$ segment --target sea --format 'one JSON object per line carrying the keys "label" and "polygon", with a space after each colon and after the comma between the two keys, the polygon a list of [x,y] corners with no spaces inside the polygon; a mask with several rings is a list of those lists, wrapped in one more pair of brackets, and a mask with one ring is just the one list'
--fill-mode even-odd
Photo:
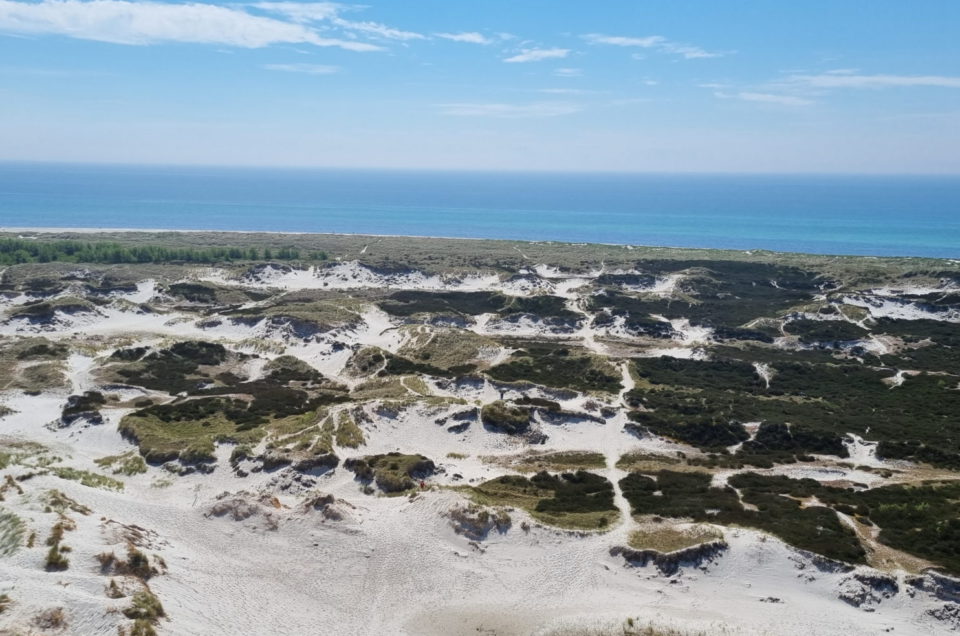
{"label": "sea", "polygon": [[861,176],[444,172],[366,170],[181,167],[0,163],[0,228],[110,228],[338,233],[504,239],[799,252],[824,254],[960,258],[960,176]]}

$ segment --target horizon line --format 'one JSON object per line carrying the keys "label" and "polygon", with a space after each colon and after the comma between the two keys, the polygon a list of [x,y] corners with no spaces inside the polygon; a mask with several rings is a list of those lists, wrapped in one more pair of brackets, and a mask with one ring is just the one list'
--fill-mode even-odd
{"label": "horizon line", "polygon": [[927,177],[960,178],[960,172],[899,172],[887,171],[865,172],[770,171],[678,170],[641,170],[583,169],[527,169],[432,167],[360,166],[250,164],[144,162],[90,161],[41,160],[26,159],[0,159],[0,165],[88,167],[194,169],[239,170],[323,171],[421,173],[527,175],[571,175],[676,176],[762,176],[778,177],[797,176],[822,177]]}

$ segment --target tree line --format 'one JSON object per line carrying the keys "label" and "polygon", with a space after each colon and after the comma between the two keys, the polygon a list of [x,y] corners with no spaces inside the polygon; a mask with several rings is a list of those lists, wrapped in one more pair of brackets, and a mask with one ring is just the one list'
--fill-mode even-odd
{"label": "tree line", "polygon": [[55,262],[109,264],[132,263],[212,263],[238,261],[299,260],[326,260],[327,256],[323,251],[310,251],[303,254],[300,249],[289,247],[272,248],[242,247],[209,247],[203,248],[181,247],[167,247],[152,245],[129,246],[113,242],[88,242],[72,240],[57,240],[53,241],[7,238],[1,238],[0,243],[0,265]]}

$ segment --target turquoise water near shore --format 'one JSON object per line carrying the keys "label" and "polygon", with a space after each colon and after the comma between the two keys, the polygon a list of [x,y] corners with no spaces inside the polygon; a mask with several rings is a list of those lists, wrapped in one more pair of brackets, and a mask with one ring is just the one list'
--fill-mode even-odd
{"label": "turquoise water near shore", "polygon": [[960,176],[830,176],[483,173],[345,170],[149,167],[0,163],[0,227],[115,228],[321,232],[513,239],[739,249],[754,249],[831,254],[960,257]]}

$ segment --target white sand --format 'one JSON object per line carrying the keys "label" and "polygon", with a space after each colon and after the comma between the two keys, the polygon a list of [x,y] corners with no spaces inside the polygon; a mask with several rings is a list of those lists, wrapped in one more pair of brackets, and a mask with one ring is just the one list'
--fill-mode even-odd
{"label": "white sand", "polygon": [[[149,553],[163,556],[170,571],[149,581],[170,617],[160,623],[161,634],[403,634],[431,636],[535,634],[557,626],[618,624],[627,617],[713,634],[945,634],[950,627],[926,613],[945,604],[926,592],[909,593],[899,571],[900,593],[855,607],[837,598],[842,591],[863,591],[849,573],[821,571],[811,558],[760,532],[724,528],[729,550],[712,562],[686,566],[670,578],[652,567],[631,568],[608,550],[625,543],[633,522],[622,520],[605,533],[572,533],[539,526],[520,530],[526,514],[514,510],[512,529],[475,545],[453,531],[444,514],[464,500],[453,491],[434,489],[412,498],[365,496],[349,471],[339,468],[317,479],[314,489],[344,499],[344,521],[325,520],[319,512],[302,510],[302,497],[277,487],[289,470],[235,477],[226,461],[231,447],[222,445],[214,474],[170,477],[159,467],[124,480],[122,493],[93,488],[49,475],[23,481],[24,495],[9,494],[1,506],[21,516],[38,543],[0,560],[0,590],[14,601],[0,617],[0,629],[23,629],[40,610],[64,606],[69,626],[64,633],[114,635],[127,620],[115,611],[130,601],[107,599],[94,555],[110,549],[122,555],[126,544],[119,524],[134,524],[146,530]],[[331,376],[340,376],[353,347],[375,346],[396,352],[410,334],[380,309],[365,309],[358,325],[334,330],[306,343],[260,325],[200,327],[194,315],[137,313],[111,304],[88,316],[64,317],[47,336],[56,339],[129,336],[137,342],[156,343],[170,337],[215,339],[249,350],[252,341],[271,342]],[[367,409],[373,421],[361,423],[367,444],[358,449],[337,448],[340,459],[394,450],[421,453],[435,460],[442,470],[431,486],[475,483],[508,472],[482,456],[510,456],[530,449],[515,438],[486,431],[477,421],[462,433],[451,433],[434,420],[468,407],[418,405],[402,409],[392,418]],[[576,310],[583,300],[576,291],[592,274],[574,277],[541,265],[534,269],[542,281],[503,283],[487,275],[450,279],[413,274],[383,275],[352,262],[320,270],[275,271],[256,281],[240,281],[209,271],[202,278],[230,284],[284,289],[388,287],[394,289],[494,289],[522,294],[533,288],[554,290]],[[37,441],[63,457],[62,465],[103,473],[93,460],[134,449],[115,429],[123,410],[108,410],[105,425],[62,429],[54,426],[68,391],[38,395],[0,393],[0,401],[17,412],[0,419],[0,437]],[[640,439],[624,431],[625,410],[604,422],[536,423],[548,439],[537,451],[600,449],[607,461],[599,472],[616,484],[626,473],[614,466],[621,454],[632,451],[697,454],[694,449],[650,436]],[[45,539],[57,515],[44,511],[40,495],[53,487],[92,509],[90,516],[68,513],[78,527],[65,535],[72,567],[61,573],[44,572]],[[599,333],[584,322],[563,334],[533,318],[510,322],[485,315],[472,328],[479,333],[573,337],[602,354],[609,332]],[[267,492],[284,507],[256,504],[258,513],[243,521],[203,516],[221,492]],[[678,339],[647,354],[698,357],[712,337],[710,330],[673,319]],[[848,467],[812,466],[779,467],[767,472],[828,481],[845,480],[874,483],[877,475]],[[109,355],[109,348],[96,354],[71,356],[67,365],[72,393],[95,388],[96,355]],[[434,394],[462,397],[475,406],[501,397],[491,383],[440,389],[441,381],[433,379]],[[883,467],[870,441],[850,438],[851,465]],[[40,329],[17,320],[0,327],[2,335],[27,335]],[[157,292],[149,280],[124,300],[143,303]],[[633,381],[622,364],[624,391],[607,405],[620,406]],[[564,409],[583,410],[586,396],[560,400]],[[625,517],[630,508],[617,487],[615,502]],[[675,279],[647,291],[673,293]],[[262,372],[263,359],[247,367],[253,378]],[[770,369],[757,368],[758,374],[770,382]],[[501,350],[489,354],[499,361],[510,352]],[[549,391],[527,393],[557,399]],[[450,459],[449,453],[467,454],[467,459]],[[334,352],[335,341],[350,345]]]}

